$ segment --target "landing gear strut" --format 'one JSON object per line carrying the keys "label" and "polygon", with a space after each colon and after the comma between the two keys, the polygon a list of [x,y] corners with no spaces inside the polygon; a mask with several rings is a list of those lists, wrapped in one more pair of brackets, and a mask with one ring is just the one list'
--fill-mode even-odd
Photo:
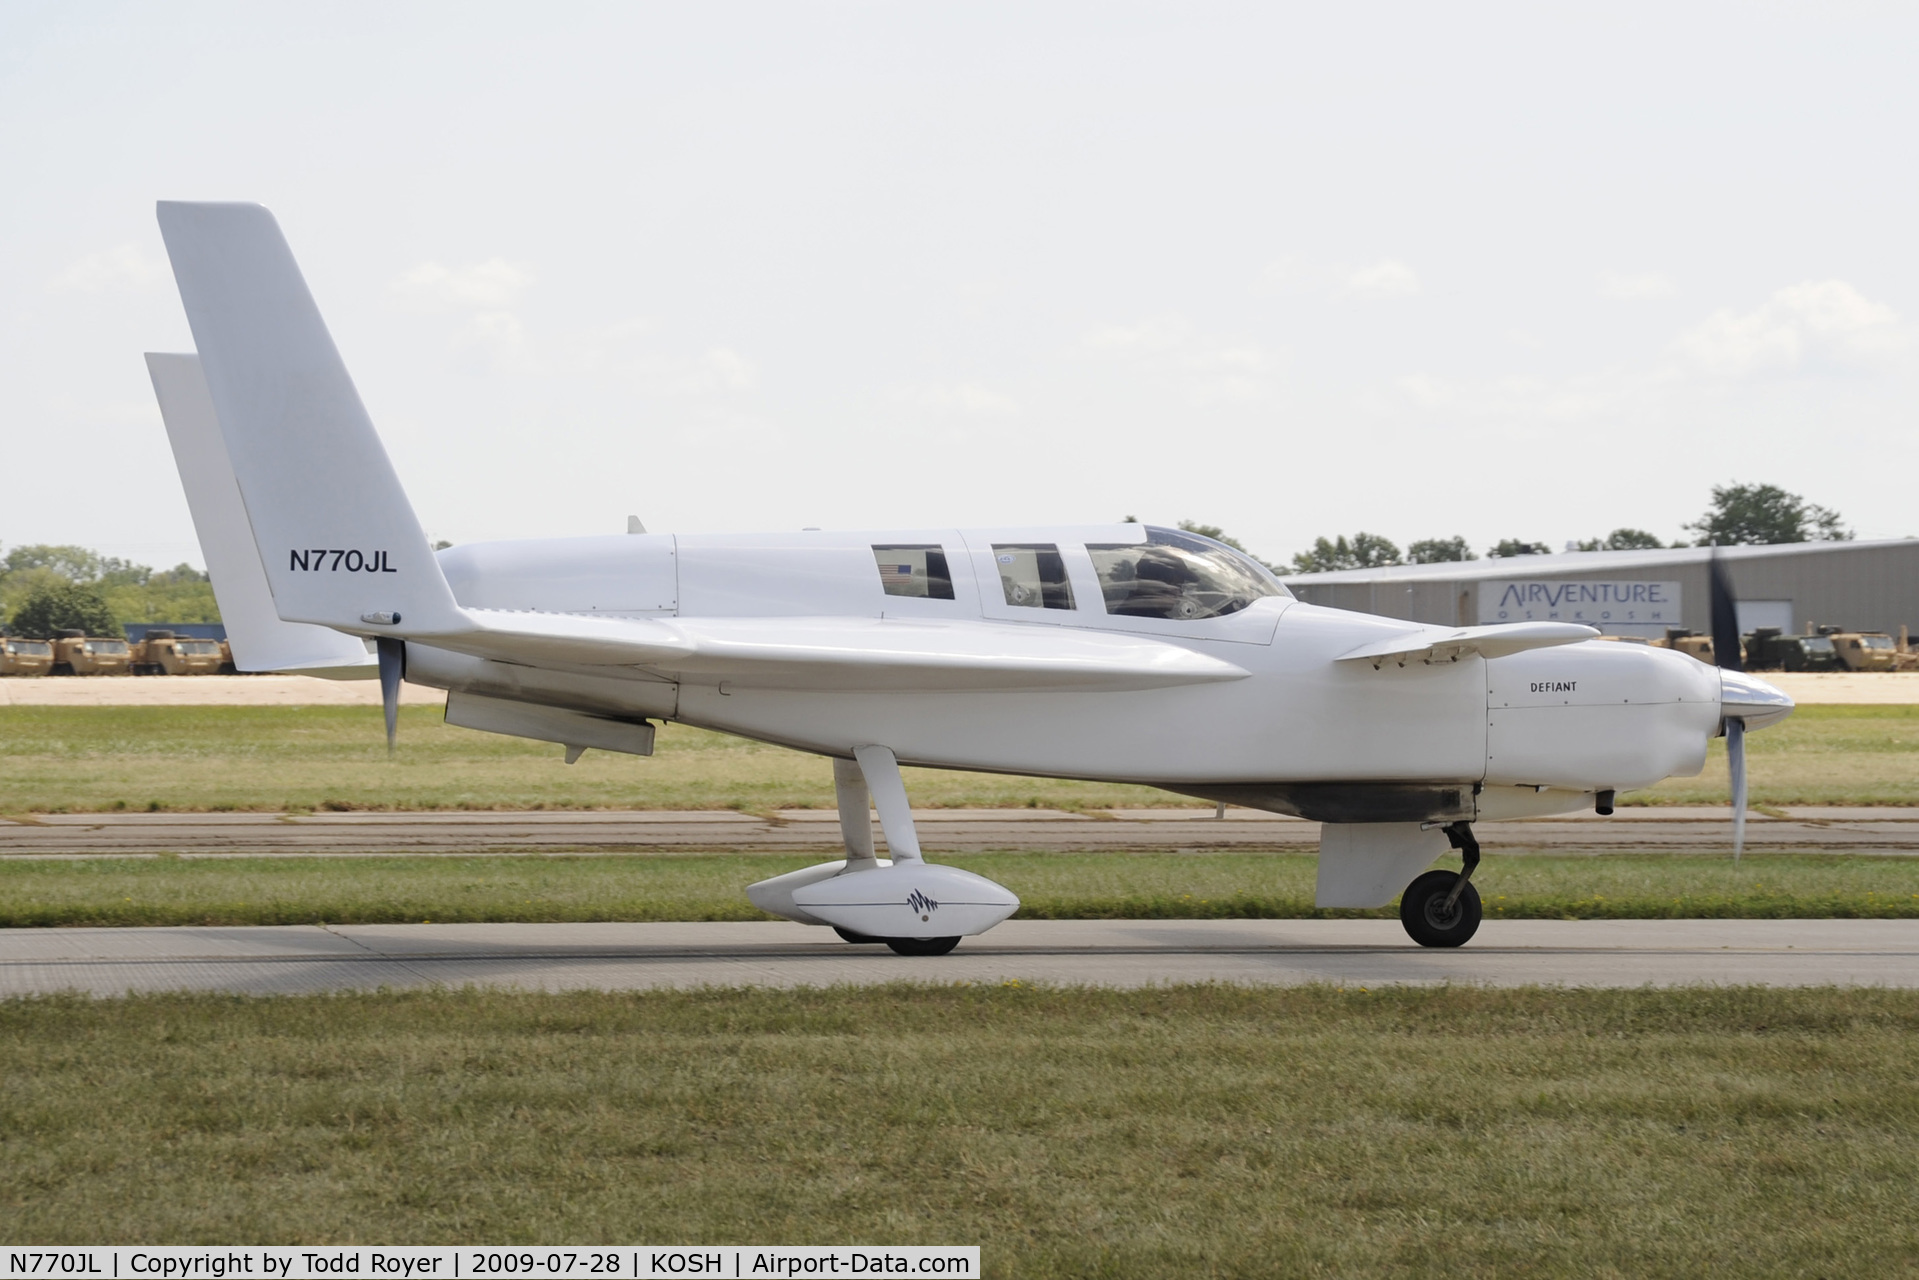
{"label": "landing gear strut", "polygon": [[1473,937],[1483,917],[1480,899],[1470,880],[1480,861],[1480,849],[1469,822],[1458,821],[1442,828],[1452,846],[1462,852],[1463,871],[1430,870],[1416,878],[1403,894],[1400,906],[1400,919],[1409,936],[1420,945],[1430,947],[1458,947]]}

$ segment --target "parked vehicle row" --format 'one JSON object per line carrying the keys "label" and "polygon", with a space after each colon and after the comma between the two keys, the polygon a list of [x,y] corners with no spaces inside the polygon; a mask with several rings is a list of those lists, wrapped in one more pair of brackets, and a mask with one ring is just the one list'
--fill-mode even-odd
{"label": "parked vehicle row", "polygon": [[234,674],[230,648],[225,641],[177,636],[173,631],[153,629],[138,643],[119,638],[86,636],[83,632],[67,631],[49,640],[0,635],[0,676],[74,675],[79,676],[172,675]]}
{"label": "parked vehicle row", "polygon": [[[1834,671],[1896,671],[1919,670],[1919,653],[1911,649],[1904,626],[1897,640],[1885,633],[1848,631],[1836,626],[1823,626],[1806,635],[1786,635],[1778,628],[1760,628],[1741,637],[1741,661],[1746,670],[1801,672]],[[1681,629],[1669,629],[1663,638],[1603,637],[1608,640],[1676,649],[1711,665],[1716,662],[1713,638]]]}

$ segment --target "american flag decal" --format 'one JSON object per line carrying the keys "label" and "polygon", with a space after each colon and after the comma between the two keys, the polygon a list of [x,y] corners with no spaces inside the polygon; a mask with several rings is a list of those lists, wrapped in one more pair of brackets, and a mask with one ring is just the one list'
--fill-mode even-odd
{"label": "american flag decal", "polygon": [[889,589],[909,585],[912,578],[913,568],[912,564],[880,564],[879,568],[883,586]]}

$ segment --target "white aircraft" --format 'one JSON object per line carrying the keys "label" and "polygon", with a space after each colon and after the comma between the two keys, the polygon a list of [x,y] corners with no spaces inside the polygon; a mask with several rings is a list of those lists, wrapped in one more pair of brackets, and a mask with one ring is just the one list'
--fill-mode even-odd
{"label": "white aircraft", "polygon": [[[1793,701],[1762,681],[1667,650],[1589,641],[1595,630],[1560,622],[1444,628],[1301,604],[1258,562],[1203,536],[1139,524],[696,535],[626,535],[480,543],[433,552],[273,216],[254,204],[161,203],[158,217],[199,354],[147,357],[216,591],[242,668],[381,675],[391,733],[400,679],[446,690],[449,723],[561,743],[570,762],[587,748],[650,754],[655,721],[673,720],[831,757],[847,857],[749,886],[748,897],[768,912],[908,954],[940,954],[1011,915],[1018,898],[984,877],[924,861],[900,771],[902,765],[1127,782],[1324,823],[1315,899],[1321,907],[1399,906],[1407,932],[1423,946],[1460,946],[1480,922],[1473,823],[1611,807],[1615,793],[1701,770],[1710,738],[1785,718]],[[1449,846],[1462,851],[1463,873],[1427,869]],[[876,856],[869,806],[875,807],[890,858]],[[1743,813],[1743,752],[1734,752],[1736,798]]]}

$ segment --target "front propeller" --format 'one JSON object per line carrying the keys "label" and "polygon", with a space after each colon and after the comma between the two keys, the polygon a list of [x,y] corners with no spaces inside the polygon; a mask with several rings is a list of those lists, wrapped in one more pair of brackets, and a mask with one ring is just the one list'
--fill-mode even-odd
{"label": "front propeller", "polygon": [[[1722,709],[1724,706],[1725,673],[1744,674],[1735,596],[1715,545],[1709,558],[1710,618],[1714,658],[1722,673]],[[1743,716],[1728,713],[1723,716],[1731,787],[1734,857],[1738,863],[1743,850],[1748,794],[1745,745],[1745,720]]]}
{"label": "front propeller", "polygon": [[1741,653],[1736,600],[1727,574],[1715,547],[1709,561],[1711,628],[1715,661],[1720,670],[1722,719],[1726,741],[1733,813],[1734,862],[1742,855],[1748,802],[1748,784],[1745,733],[1750,728],[1761,728],[1784,718],[1794,710],[1794,700],[1770,684],[1745,672]]}

